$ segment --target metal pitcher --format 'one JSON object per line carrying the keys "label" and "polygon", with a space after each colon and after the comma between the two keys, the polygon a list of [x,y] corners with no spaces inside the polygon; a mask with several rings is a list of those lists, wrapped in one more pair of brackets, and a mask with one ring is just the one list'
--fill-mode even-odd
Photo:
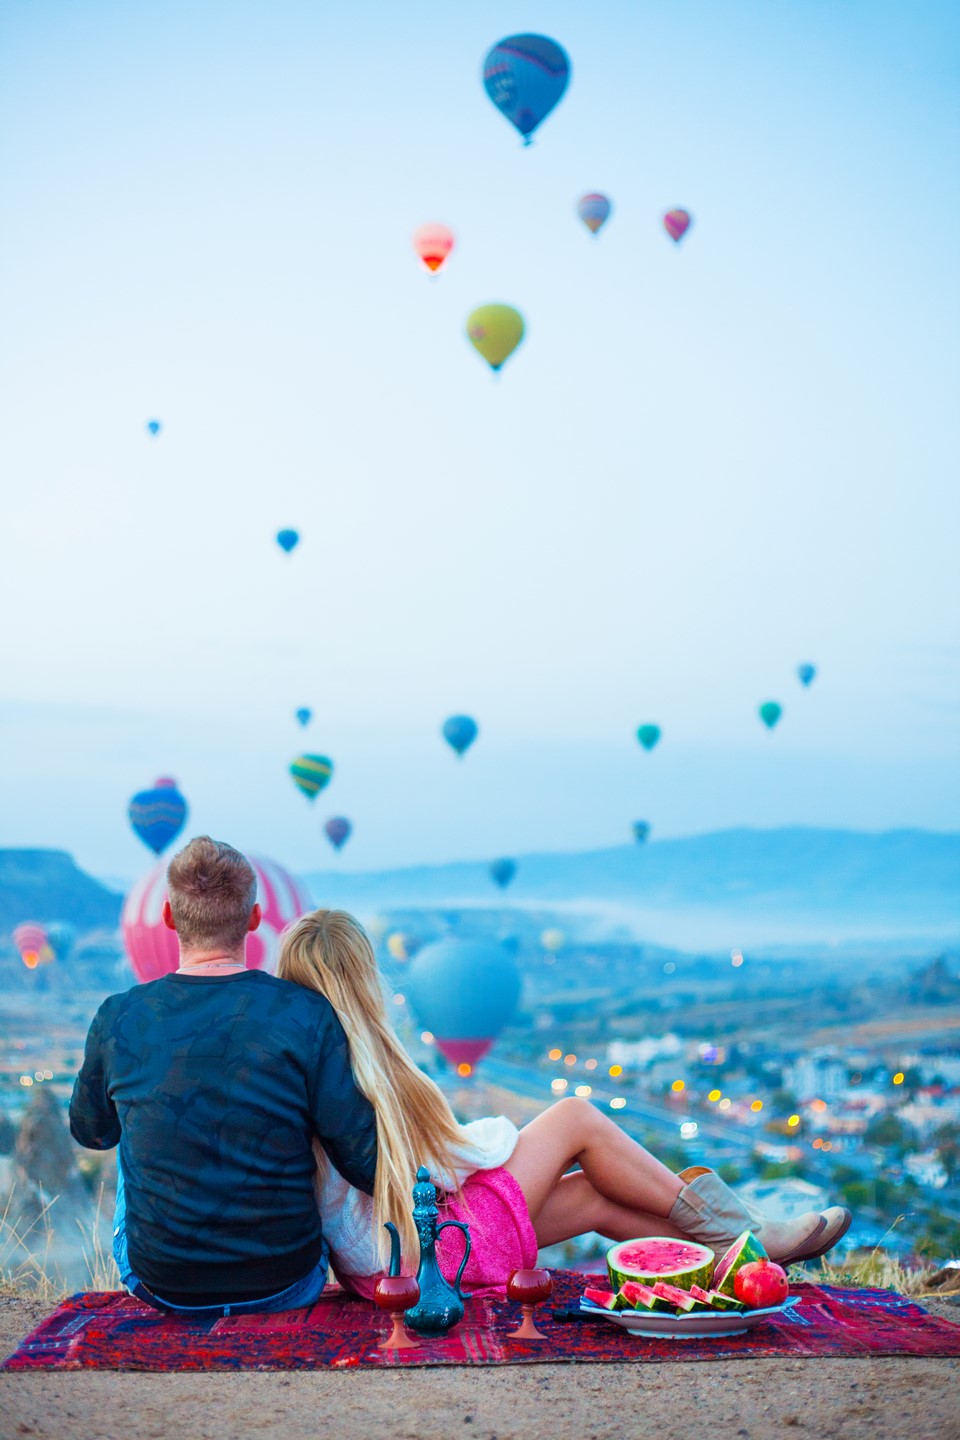
{"label": "metal pitcher", "polygon": [[[413,1216],[420,1242],[420,1259],[417,1278],[420,1288],[420,1299],[416,1305],[405,1312],[405,1321],[410,1329],[424,1336],[442,1336],[463,1318],[465,1297],[460,1290],[460,1282],[471,1252],[470,1228],[461,1222],[453,1221],[438,1222],[437,1191],[426,1168],[421,1166],[417,1172],[417,1182],[413,1190],[414,1205]],[[436,1244],[441,1231],[447,1228],[457,1228],[463,1232],[465,1241],[464,1255],[452,1286],[440,1269],[436,1254]]]}

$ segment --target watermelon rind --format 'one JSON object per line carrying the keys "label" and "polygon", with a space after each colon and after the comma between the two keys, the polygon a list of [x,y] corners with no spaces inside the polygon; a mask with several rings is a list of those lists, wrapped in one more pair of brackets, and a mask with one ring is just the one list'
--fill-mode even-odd
{"label": "watermelon rind", "polygon": [[762,1258],[768,1258],[765,1250],[758,1238],[750,1230],[746,1230],[733,1243],[718,1261],[713,1279],[713,1289],[735,1299],[734,1281],[736,1274],[742,1266]]}
{"label": "watermelon rind", "polygon": [[[612,1246],[606,1256],[612,1290],[621,1290],[624,1284],[632,1281],[652,1286],[659,1281],[688,1291],[692,1283],[709,1290],[712,1281],[716,1257],[711,1249],[695,1242],[668,1237],[644,1237]],[[682,1245],[691,1255],[691,1263],[678,1266],[668,1253]],[[642,1245],[646,1251],[647,1267],[639,1266],[629,1258],[630,1248]],[[665,1252],[661,1263],[656,1263],[656,1248],[662,1246]],[[651,1268],[648,1262],[652,1259],[654,1263]]]}
{"label": "watermelon rind", "polygon": [[744,1303],[736,1298],[715,1290],[709,1293],[709,1300],[713,1308],[719,1311],[741,1311],[745,1309]]}
{"label": "watermelon rind", "polygon": [[628,1281],[617,1295],[618,1309],[646,1310],[651,1311],[670,1311],[672,1308],[670,1304],[656,1295],[653,1289],[640,1282]]}
{"label": "watermelon rind", "polygon": [[617,1295],[611,1291],[587,1287],[584,1292],[584,1298],[603,1309],[611,1311],[617,1309]]}
{"label": "watermelon rind", "polygon": [[692,1294],[675,1286],[659,1281],[653,1288],[653,1293],[660,1299],[665,1301],[679,1314],[690,1313],[701,1307]]}

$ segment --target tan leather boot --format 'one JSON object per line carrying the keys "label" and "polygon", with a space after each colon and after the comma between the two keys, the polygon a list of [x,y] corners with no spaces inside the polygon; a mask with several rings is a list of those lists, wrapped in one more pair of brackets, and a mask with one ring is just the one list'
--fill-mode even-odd
{"label": "tan leather boot", "polygon": [[716,1173],[706,1167],[692,1167],[678,1174],[685,1184],[670,1213],[670,1221],[693,1239],[710,1247],[719,1257],[747,1228],[757,1236],[770,1258],[782,1264],[814,1259],[826,1253],[848,1229],[852,1219],[851,1212],[841,1207],[830,1207],[822,1212],[807,1212],[791,1220],[772,1219],[736,1195]]}

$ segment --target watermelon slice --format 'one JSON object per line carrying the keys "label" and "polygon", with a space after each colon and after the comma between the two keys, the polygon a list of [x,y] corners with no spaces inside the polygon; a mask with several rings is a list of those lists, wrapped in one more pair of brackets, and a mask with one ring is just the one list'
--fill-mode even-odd
{"label": "watermelon slice", "polygon": [[762,1244],[752,1232],[748,1230],[742,1233],[727,1250],[717,1263],[713,1279],[713,1289],[735,1299],[734,1282],[736,1273],[746,1264],[762,1258],[768,1258]]}
{"label": "watermelon slice", "polygon": [[694,1298],[703,1305],[715,1311],[738,1311],[744,1309],[743,1302],[714,1290],[708,1292],[693,1284],[689,1291]]}
{"label": "watermelon slice", "polygon": [[689,1294],[690,1293],[697,1303],[695,1309],[699,1311],[712,1309],[709,1293],[696,1285],[691,1285]]}
{"label": "watermelon slice", "polygon": [[670,1308],[651,1288],[641,1283],[628,1281],[622,1288],[617,1297],[619,1303],[617,1308],[641,1310],[664,1311]]}
{"label": "watermelon slice", "polygon": [[660,1299],[665,1301],[676,1310],[678,1314],[690,1313],[699,1308],[699,1303],[690,1292],[662,1282],[658,1282],[653,1288],[653,1293]]}
{"label": "watermelon slice", "polygon": [[651,1237],[619,1243],[610,1248],[606,1257],[611,1286],[615,1290],[622,1289],[626,1282],[632,1281],[651,1286],[660,1281],[688,1291],[693,1283],[707,1289],[712,1281],[715,1262],[714,1252],[707,1247],[693,1242],[665,1237]]}
{"label": "watermelon slice", "polygon": [[584,1292],[584,1298],[603,1309],[611,1311],[617,1309],[617,1296],[611,1291],[587,1287]]}

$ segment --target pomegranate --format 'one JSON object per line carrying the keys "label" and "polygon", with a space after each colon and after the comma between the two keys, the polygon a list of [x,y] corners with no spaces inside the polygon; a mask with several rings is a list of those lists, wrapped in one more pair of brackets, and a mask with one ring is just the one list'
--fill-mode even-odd
{"label": "pomegranate", "polygon": [[784,1270],[776,1263],[766,1258],[762,1258],[745,1265],[738,1270],[734,1280],[735,1296],[748,1307],[760,1309],[782,1304],[788,1297],[788,1281]]}

